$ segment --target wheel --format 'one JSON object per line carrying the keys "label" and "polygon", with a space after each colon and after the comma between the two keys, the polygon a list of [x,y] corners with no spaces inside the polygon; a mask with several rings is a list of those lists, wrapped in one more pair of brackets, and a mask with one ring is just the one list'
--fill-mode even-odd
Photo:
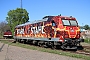
{"label": "wheel", "polygon": [[26,44],[26,40],[24,40],[24,44]]}
{"label": "wheel", "polygon": [[62,45],[61,48],[63,50],[67,49],[66,48],[66,47]]}

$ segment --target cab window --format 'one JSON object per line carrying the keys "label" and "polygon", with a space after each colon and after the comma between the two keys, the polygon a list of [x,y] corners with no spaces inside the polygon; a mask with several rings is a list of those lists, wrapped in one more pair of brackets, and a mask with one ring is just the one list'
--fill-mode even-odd
{"label": "cab window", "polygon": [[74,20],[62,20],[63,24],[63,25],[74,26],[78,26],[77,22]]}
{"label": "cab window", "polygon": [[52,26],[56,26],[56,24],[53,20],[52,22]]}
{"label": "cab window", "polygon": [[70,24],[69,20],[62,20],[64,26],[65,25],[70,25]]}
{"label": "cab window", "polygon": [[78,25],[76,21],[72,20],[70,20],[71,25],[73,26],[77,26]]}

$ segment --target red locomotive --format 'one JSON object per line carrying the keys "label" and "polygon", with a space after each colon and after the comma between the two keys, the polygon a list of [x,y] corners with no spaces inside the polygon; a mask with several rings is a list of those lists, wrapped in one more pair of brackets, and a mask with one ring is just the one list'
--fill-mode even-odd
{"label": "red locomotive", "polygon": [[48,46],[51,46],[52,48],[57,47],[57,46],[62,48],[63,49],[73,49],[71,48],[77,49],[77,45],[80,45],[81,40],[80,37],[80,29],[78,25],[78,23],[75,18],[71,16],[69,17],[59,15],[57,16],[46,16],[42,18],[44,19],[32,22],[30,22],[16,26],[15,29],[15,35],[14,37],[15,41],[20,41],[18,42],[22,41],[27,42],[32,42],[36,43],[40,46],[46,46],[44,45]]}
{"label": "red locomotive", "polygon": [[5,32],[4,33],[3,37],[6,38],[12,38],[13,36],[12,37],[12,32],[9,30],[8,30]]}

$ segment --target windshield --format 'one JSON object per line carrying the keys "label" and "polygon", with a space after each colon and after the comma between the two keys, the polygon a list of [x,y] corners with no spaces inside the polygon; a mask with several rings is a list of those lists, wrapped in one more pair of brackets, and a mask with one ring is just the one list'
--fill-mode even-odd
{"label": "windshield", "polygon": [[63,24],[64,25],[75,26],[77,26],[78,25],[76,21],[74,20],[62,20]]}

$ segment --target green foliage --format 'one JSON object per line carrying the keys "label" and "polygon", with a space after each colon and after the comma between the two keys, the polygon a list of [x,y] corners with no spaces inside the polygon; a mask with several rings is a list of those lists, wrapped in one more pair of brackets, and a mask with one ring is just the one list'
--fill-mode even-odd
{"label": "green foliage", "polygon": [[7,21],[9,26],[11,27],[11,31],[14,32],[15,25],[16,27],[17,25],[25,23],[29,21],[29,17],[28,14],[29,14],[26,10],[21,8],[17,8],[16,10],[10,10],[7,15],[9,16],[6,17],[6,21]]}
{"label": "green foliage", "polygon": [[84,28],[85,30],[89,30],[90,29],[89,25],[85,25]]}
{"label": "green foliage", "polygon": [[1,21],[3,22],[0,22],[0,38],[2,38],[5,31],[10,30],[10,28],[5,21]]}
{"label": "green foliage", "polygon": [[86,38],[85,41],[85,42],[90,44],[90,38]]}

